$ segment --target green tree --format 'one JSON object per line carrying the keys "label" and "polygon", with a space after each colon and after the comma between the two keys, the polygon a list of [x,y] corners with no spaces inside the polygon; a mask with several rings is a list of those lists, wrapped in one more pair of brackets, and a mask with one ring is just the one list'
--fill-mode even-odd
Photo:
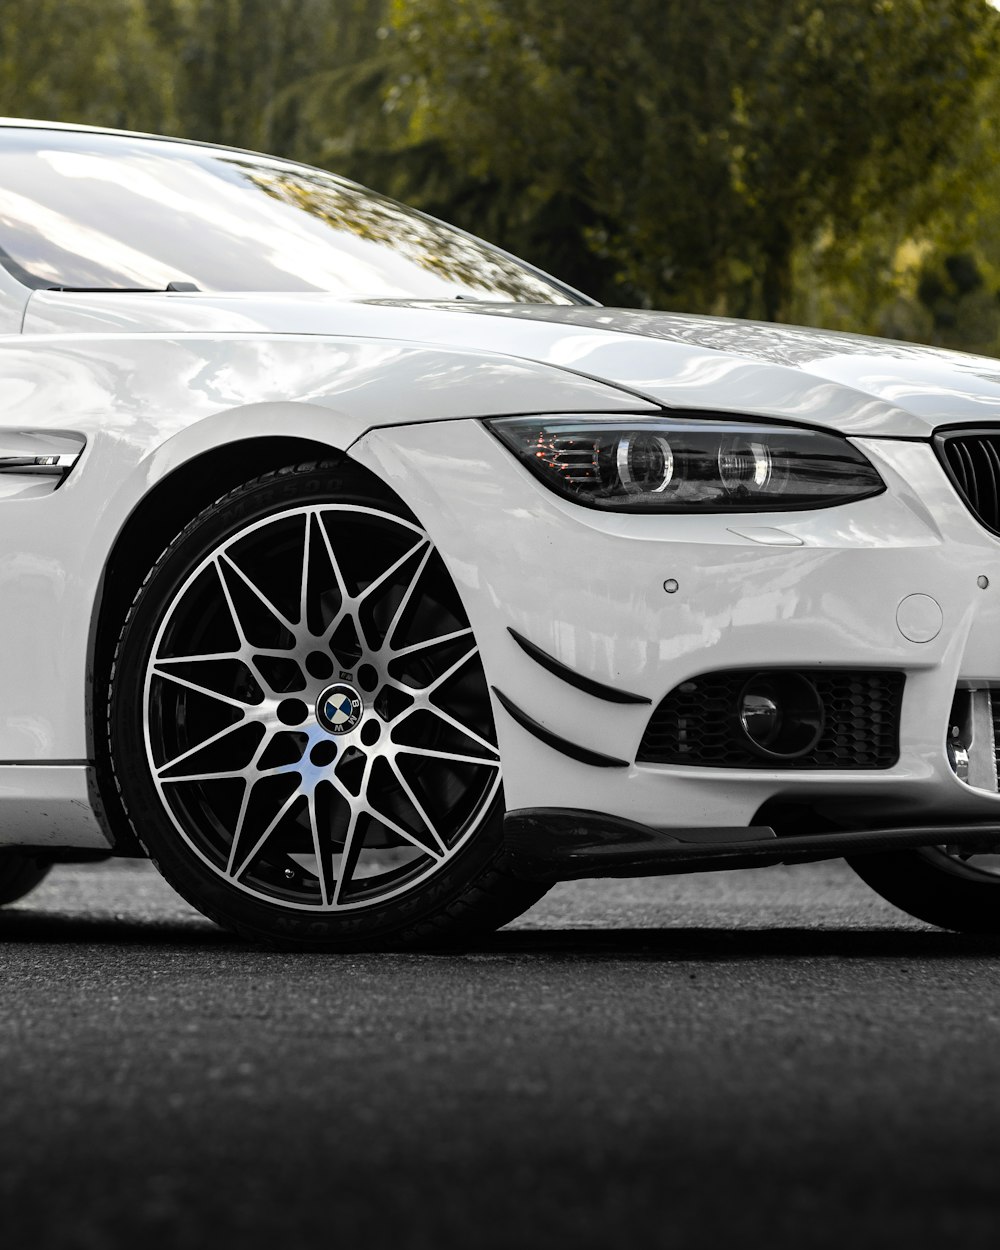
{"label": "green tree", "polygon": [[455,169],[459,217],[471,182],[479,179],[508,210],[506,241],[530,239],[534,224],[568,196],[577,212],[576,246],[611,265],[607,288],[594,293],[642,303],[780,318],[793,303],[796,253],[821,236],[855,237],[873,215],[912,210],[915,192],[956,159],[962,131],[974,121],[979,88],[994,72],[998,19],[986,0],[717,0],[710,6],[682,0],[624,0],[614,7],[598,0],[391,0],[391,22],[406,68],[389,92],[388,105],[405,114],[412,143],[438,142]]}
{"label": "green tree", "polygon": [[176,123],[168,59],[148,23],[144,0],[75,0],[71,5],[59,0],[0,0],[0,112],[6,115],[151,130],[170,130]]}
{"label": "green tree", "polygon": [[379,127],[383,70],[377,56],[386,48],[377,36],[384,0],[72,0],[0,0],[0,110],[9,115],[172,133],[187,137],[279,152],[309,160],[331,153],[344,158]]}
{"label": "green tree", "polygon": [[[172,64],[180,132],[186,137],[268,151],[316,161],[327,150],[354,146],[342,136],[356,134],[358,117],[370,110],[379,113],[378,82],[370,82],[356,71],[380,45],[376,35],[383,0],[144,0],[149,21]],[[359,102],[358,77],[365,99]]]}

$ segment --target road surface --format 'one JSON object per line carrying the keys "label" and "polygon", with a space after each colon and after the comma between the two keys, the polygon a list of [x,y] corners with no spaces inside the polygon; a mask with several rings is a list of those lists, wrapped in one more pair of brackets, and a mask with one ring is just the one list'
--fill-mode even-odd
{"label": "road surface", "polygon": [[233,941],[182,903],[148,866],[105,865],[58,869],[36,893],[0,914],[0,1233],[4,1247],[79,1250],[269,1246],[426,1248],[635,1247],[991,1246],[1000,1245],[1000,943],[936,932],[891,910],[840,865],[560,886],[515,925],[473,949],[448,954],[305,956],[262,952]]}

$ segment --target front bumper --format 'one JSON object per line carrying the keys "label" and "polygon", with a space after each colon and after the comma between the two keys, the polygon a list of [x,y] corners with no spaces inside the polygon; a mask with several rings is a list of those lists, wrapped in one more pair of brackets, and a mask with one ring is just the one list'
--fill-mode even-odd
{"label": "front bumper", "polygon": [[[505,696],[494,705],[508,809],[583,809],[662,829],[750,826],[763,805],[776,799],[820,809],[848,828],[996,821],[1000,798],[960,781],[948,762],[945,745],[956,687],[1000,686],[1000,541],[976,523],[956,494],[928,442],[856,439],[888,484],[885,494],[853,505],[800,513],[635,516],[603,514],[560,500],[539,483],[476,421],[454,421],[370,431],[350,452],[392,486],[430,532],[459,588],[480,646],[488,682]],[[609,703],[540,666],[511,636],[510,629],[586,680],[649,699],[653,706],[678,685],[708,671],[757,667],[897,670],[905,674],[898,762],[888,769],[826,771],[640,764],[634,762],[653,707],[646,703]],[[569,756],[525,729],[525,718],[588,754],[621,762],[614,769]]]}

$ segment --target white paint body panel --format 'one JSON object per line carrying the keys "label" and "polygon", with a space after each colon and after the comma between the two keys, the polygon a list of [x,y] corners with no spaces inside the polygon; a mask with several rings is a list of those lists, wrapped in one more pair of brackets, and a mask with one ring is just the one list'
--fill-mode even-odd
{"label": "white paint body panel", "polygon": [[[971,519],[925,440],[936,424],[994,421],[1000,413],[1000,373],[995,362],[843,336],[598,309],[543,309],[345,304],[314,296],[32,295],[21,335],[17,292],[0,291],[0,432],[61,429],[86,436],[85,456],[61,489],[44,497],[0,499],[0,842],[99,846],[104,842],[81,783],[90,754],[86,696],[88,642],[108,553],[136,505],[157,482],[205,451],[278,432],[344,449],[390,484],[431,532],[461,592],[481,647],[488,678],[537,721],[588,748],[632,761],[651,708],[600,703],[541,669],[512,643],[508,625],[584,676],[658,700],[680,681],[710,669],[776,664],[901,668],[906,672],[901,759],[886,772],[798,772],[638,766],[601,771],[568,759],[530,737],[496,706],[508,805],[588,808],[658,825],[746,825],[762,802],[775,795],[851,793],[873,811],[928,820],[996,818],[998,798],[960,784],[946,762],[943,741],[953,692],[959,681],[1000,681],[1000,543]],[[883,474],[888,493],[853,506],[812,512],[710,516],[610,516],[565,503],[540,486],[484,428],[478,417],[531,412],[653,412],[655,404],[774,417],[843,430],[854,438]],[[913,594],[931,597],[943,608],[943,626],[933,640],[912,642],[897,627],[898,605]],[[678,579],[678,594],[664,594],[665,578]]]}
{"label": "white paint body panel", "polygon": [[255,332],[363,336],[501,354],[545,363],[608,382],[668,406],[775,416],[849,434],[925,438],[937,425],[995,420],[1000,414],[1000,366],[996,360],[928,347],[810,329],[633,310],[584,307],[378,301],[345,305],[318,295],[117,294],[112,297],[89,294],[35,292],[28,307],[24,328],[46,332]]}

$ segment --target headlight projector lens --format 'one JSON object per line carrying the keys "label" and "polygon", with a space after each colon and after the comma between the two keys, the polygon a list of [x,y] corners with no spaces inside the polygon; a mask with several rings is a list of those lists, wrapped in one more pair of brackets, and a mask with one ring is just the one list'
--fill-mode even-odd
{"label": "headlight projector lens", "polygon": [[665,437],[641,433],[629,433],[619,440],[616,452],[616,465],[620,481],[625,491],[630,494],[658,494],[667,489],[673,477],[674,459],[670,445]]}
{"label": "headlight projector lens", "polygon": [[726,489],[733,495],[747,495],[766,491],[771,484],[773,469],[771,452],[765,443],[747,438],[738,438],[721,447],[718,457],[719,475]]}
{"label": "headlight projector lens", "polygon": [[805,755],[815,747],[821,737],[824,725],[824,710],[816,689],[810,681],[795,673],[755,674],[746,682],[738,698],[736,711],[741,732],[751,749],[763,758],[788,759]]}

